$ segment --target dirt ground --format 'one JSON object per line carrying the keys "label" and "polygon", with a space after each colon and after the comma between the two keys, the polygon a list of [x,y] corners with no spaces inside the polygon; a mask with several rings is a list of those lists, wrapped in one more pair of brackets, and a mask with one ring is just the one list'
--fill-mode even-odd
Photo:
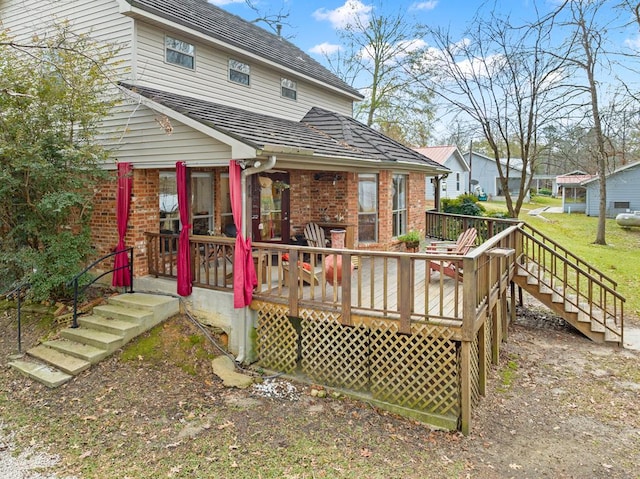
{"label": "dirt ground", "polygon": [[[197,339],[199,330],[184,317],[174,317],[147,336],[156,340],[149,352],[134,343],[57,390],[48,390],[5,367],[0,374],[0,412],[4,428],[13,431],[19,447],[35,446],[61,456],[52,473],[87,478],[415,478],[640,478],[640,352],[593,344],[567,327],[563,321],[532,308],[520,311],[501,352],[500,365],[491,369],[487,391],[474,413],[470,435],[432,430],[429,426],[382,411],[326,390],[327,397],[319,397],[317,387],[271,378],[247,390],[228,389],[211,373],[210,358],[220,352]],[[15,350],[15,325],[9,312],[0,313],[0,352],[4,365]],[[34,319],[24,327],[25,347],[36,342],[45,332]]]}

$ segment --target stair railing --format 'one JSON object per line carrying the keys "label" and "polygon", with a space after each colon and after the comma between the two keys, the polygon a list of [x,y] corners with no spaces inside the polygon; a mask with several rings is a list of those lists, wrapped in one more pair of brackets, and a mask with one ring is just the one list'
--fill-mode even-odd
{"label": "stair railing", "polygon": [[582,270],[593,276],[598,278],[601,282],[607,284],[613,289],[617,288],[617,282],[593,266],[583,260],[532,226],[525,222],[521,222],[521,228],[531,237],[536,239],[560,256],[565,258]]}
{"label": "stair railing", "polygon": [[[74,293],[73,306],[73,318],[71,328],[78,328],[77,316],[78,302],[79,295],[83,293],[87,288],[101,278],[110,273],[127,268],[129,273],[129,289],[128,293],[133,293],[133,263],[134,265],[133,246],[125,249],[113,252],[98,259],[89,265],[68,282],[67,286],[73,286]],[[122,266],[108,270],[97,276],[92,278],[89,282],[80,287],[80,279],[92,269],[103,261],[123,252],[128,252],[129,256],[128,266]]]}
{"label": "stair railing", "polygon": [[[548,242],[543,241],[544,236],[539,231],[537,236],[521,227],[520,231],[522,236],[521,253],[525,262],[529,260],[537,266],[538,270],[534,272],[529,271],[539,283],[548,288],[554,293],[562,296],[564,302],[567,302],[620,339],[622,345],[624,327],[623,306],[626,299],[615,290],[616,283],[608,277],[564,249],[548,238]],[[614,321],[615,325],[620,327],[620,332],[608,325],[610,319]],[[603,313],[600,319],[597,314],[598,310]],[[575,300],[570,296],[575,294]],[[581,301],[586,302],[586,307]]]}
{"label": "stair railing", "polygon": [[10,291],[5,294],[5,297],[9,299],[11,296],[15,295],[17,302],[17,331],[18,353],[20,356],[22,353],[21,330],[21,314],[22,292],[27,289],[31,288],[31,284],[27,282],[24,282],[19,284]]}

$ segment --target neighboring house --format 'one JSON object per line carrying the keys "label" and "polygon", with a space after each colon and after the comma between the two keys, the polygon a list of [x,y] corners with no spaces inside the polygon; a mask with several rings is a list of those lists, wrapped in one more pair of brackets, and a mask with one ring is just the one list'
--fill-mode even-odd
{"label": "neighboring house", "polygon": [[[113,161],[104,167],[114,171],[118,162],[132,164],[133,200],[126,237],[127,245],[136,245],[136,276],[146,274],[145,232],[177,232],[181,228],[177,208],[176,163],[185,162],[191,191],[190,220],[195,234],[221,234],[233,229],[229,181],[229,160],[239,160],[246,173],[243,193],[247,235],[255,241],[287,243],[310,222],[343,223],[354,230],[351,247],[386,249],[399,247],[395,238],[410,229],[425,228],[425,177],[447,173],[447,168],[352,119],[353,103],[362,99],[362,95],[288,41],[202,0],[78,0],[71,2],[42,2],[34,0],[0,0],[0,23],[17,38],[28,39],[35,33],[42,34],[54,24],[68,20],[72,30],[89,33],[95,39],[121,45],[118,85],[124,101],[104,123],[103,143],[111,149]],[[118,241],[115,213],[115,181],[105,184],[96,198],[93,231],[98,252],[111,252]]]}
{"label": "neighboring house", "polygon": [[584,213],[586,209],[586,187],[581,184],[595,177],[579,170],[555,177],[558,189],[558,193],[562,198],[562,208],[564,213]]}
{"label": "neighboring house", "polygon": [[438,182],[434,181],[435,177],[426,177],[425,194],[427,200],[433,201],[436,196],[435,187],[439,182],[440,190],[440,194],[439,198],[455,198],[465,193],[470,191],[469,176],[469,166],[456,146],[448,145],[443,146],[438,146],[415,148],[417,152],[448,168],[451,172]]}
{"label": "neighboring house", "polygon": [[[470,170],[472,189],[479,185],[489,197],[505,196],[504,195],[496,162],[496,160],[477,152],[467,153],[462,156],[467,160]],[[504,159],[500,159],[504,173],[510,179],[508,180],[509,190],[512,195],[517,195],[520,187],[520,182],[522,175],[522,160],[517,158],[513,158],[508,161]],[[529,197],[527,191],[527,199]]]}
{"label": "neighboring house", "polygon": [[[640,162],[636,162],[619,168],[610,174],[606,176],[606,217],[614,217],[621,213],[636,211],[640,211],[640,189],[638,186],[640,183]],[[599,177],[595,177],[581,183],[586,189],[586,201],[585,214],[588,216],[598,216],[599,212],[600,193],[599,189],[600,185],[599,181]]]}

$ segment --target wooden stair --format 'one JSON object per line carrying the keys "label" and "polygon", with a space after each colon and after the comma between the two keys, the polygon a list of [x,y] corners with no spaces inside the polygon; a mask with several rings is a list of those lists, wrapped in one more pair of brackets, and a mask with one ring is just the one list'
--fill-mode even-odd
{"label": "wooden stair", "polygon": [[556,314],[564,319],[581,333],[595,342],[622,345],[622,330],[613,318],[608,318],[604,311],[594,304],[589,302],[588,298],[567,294],[561,286],[552,286],[552,282],[539,273],[538,264],[529,261],[526,265],[518,265],[513,281],[519,286],[548,307]]}
{"label": "wooden stair", "polygon": [[128,293],[109,298],[107,304],[94,307],[92,315],[78,317],[79,328],[66,328],[60,332],[61,339],[47,341],[28,350],[23,358],[8,363],[12,368],[51,388],[58,387],[116,351],[132,339],[179,312],[179,300],[170,296],[135,293]]}

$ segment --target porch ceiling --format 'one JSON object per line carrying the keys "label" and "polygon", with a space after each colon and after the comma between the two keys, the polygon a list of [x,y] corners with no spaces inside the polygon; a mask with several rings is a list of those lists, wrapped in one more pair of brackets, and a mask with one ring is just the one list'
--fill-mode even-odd
{"label": "porch ceiling", "polygon": [[171,111],[197,122],[228,137],[230,141],[239,142],[256,151],[252,157],[276,154],[280,166],[303,168],[333,167],[337,169],[378,169],[382,168],[411,171],[419,171],[429,176],[450,171],[441,165],[349,117],[315,107],[299,122],[283,119],[156,89],[122,83],[123,87],[157,105],[169,116]]}

